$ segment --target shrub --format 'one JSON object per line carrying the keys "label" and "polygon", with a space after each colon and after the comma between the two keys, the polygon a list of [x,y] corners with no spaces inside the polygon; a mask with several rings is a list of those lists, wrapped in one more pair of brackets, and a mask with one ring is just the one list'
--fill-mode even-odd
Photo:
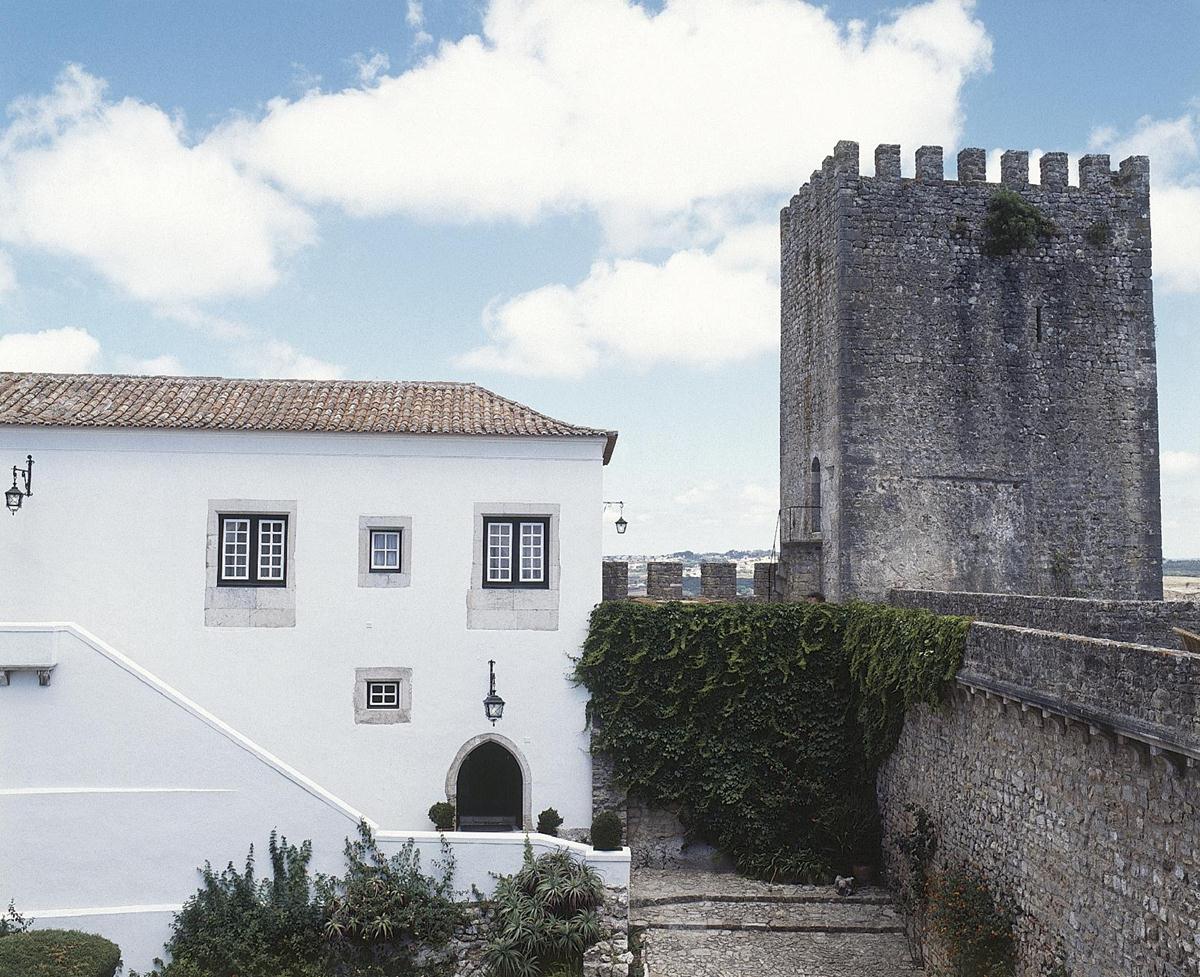
{"label": "shrub", "polygon": [[120,950],[114,943],[97,935],[75,931],[49,929],[24,932],[13,932],[0,938],[0,977],[113,977],[120,963]]}
{"label": "shrub", "polygon": [[1106,246],[1111,242],[1113,234],[1111,225],[1106,220],[1101,220],[1090,225],[1084,235],[1087,242],[1093,246],[1098,248]]}
{"label": "shrub", "polygon": [[523,867],[516,875],[499,877],[494,894],[483,958],[487,972],[495,977],[549,977],[554,974],[575,972],[585,950],[602,936],[599,911],[604,899],[603,883],[592,869],[578,863],[565,852],[552,852],[535,858],[527,840]]}
{"label": "shrub", "polygon": [[598,813],[593,820],[591,830],[591,844],[596,850],[609,851],[619,850],[622,846],[623,827],[620,818],[616,813],[609,811]]}
{"label": "shrub", "polygon": [[1034,246],[1041,237],[1055,233],[1055,225],[1042,214],[1040,210],[1012,190],[1001,188],[989,200],[984,224],[985,240],[982,250],[985,255],[996,257],[1003,256]]}
{"label": "shrub", "polygon": [[539,813],[537,825],[537,832],[553,836],[557,836],[558,829],[563,823],[562,817],[558,814],[557,810],[551,807]]}
{"label": "shrub", "polygon": [[268,846],[272,877],[260,880],[256,877],[254,849],[251,845],[244,872],[237,871],[231,863],[218,875],[207,862],[202,870],[202,885],[176,915],[166,947],[173,958],[171,964],[156,966],[151,977],[316,977],[321,974],[326,948],[322,930],[324,916],[320,902],[315,898],[308,872],[311,850],[309,841],[297,848],[272,831]]}
{"label": "shrub", "polygon": [[445,801],[434,803],[430,808],[428,814],[430,820],[439,831],[447,831],[454,830],[456,822],[456,810],[454,805]]}
{"label": "shrub", "polygon": [[328,938],[335,969],[358,973],[408,973],[421,950],[443,948],[449,941],[456,926],[465,922],[465,911],[454,902],[452,885],[455,862],[450,846],[443,839],[437,879],[421,873],[420,856],[411,840],[391,859],[380,853],[368,824],[360,823],[358,840],[346,842],[347,871],[343,878],[322,878],[317,885],[326,903],[327,919],[323,930]]}
{"label": "shrub", "polygon": [[15,908],[15,903],[11,900],[6,911],[0,918],[0,937],[6,936],[27,931],[31,927],[31,922],[26,920]]}
{"label": "shrub", "polygon": [[1016,960],[1014,930],[1016,913],[1006,899],[995,897],[982,877],[972,870],[960,870],[932,878],[929,890],[929,920],[931,928],[945,947],[949,961],[959,977],[1011,977],[1015,972]]}

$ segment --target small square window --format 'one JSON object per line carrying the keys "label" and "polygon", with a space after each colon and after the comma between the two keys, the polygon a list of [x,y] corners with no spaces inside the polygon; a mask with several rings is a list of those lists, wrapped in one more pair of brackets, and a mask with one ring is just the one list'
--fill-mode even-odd
{"label": "small square window", "polygon": [[379,573],[397,573],[402,571],[402,529],[371,529],[370,534],[370,572]]}
{"label": "small square window", "polygon": [[396,709],[400,708],[400,683],[395,681],[372,681],[367,683],[366,708],[371,710]]}

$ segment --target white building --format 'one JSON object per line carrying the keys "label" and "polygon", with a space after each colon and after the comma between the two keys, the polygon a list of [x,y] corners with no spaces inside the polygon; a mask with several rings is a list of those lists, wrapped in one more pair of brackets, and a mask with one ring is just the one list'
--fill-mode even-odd
{"label": "white building", "polygon": [[[436,800],[456,801],[462,828],[531,827],[541,808],[556,807],[569,829],[589,826],[593,810],[584,693],[568,678],[600,592],[602,472],[615,444],[615,432],[566,424],[471,384],[0,374],[0,472],[33,458],[29,489],[16,515],[0,524],[0,798],[0,895],[51,924],[154,936],[196,883],[196,864],[236,859],[276,824],[291,840],[313,837],[320,868],[338,869],[341,843],[360,813],[398,839],[431,829],[426,812]],[[484,715],[491,660],[506,707],[495,725]],[[105,853],[115,868],[99,877],[85,855],[63,855],[79,845]],[[510,867],[481,859],[477,874]]]}

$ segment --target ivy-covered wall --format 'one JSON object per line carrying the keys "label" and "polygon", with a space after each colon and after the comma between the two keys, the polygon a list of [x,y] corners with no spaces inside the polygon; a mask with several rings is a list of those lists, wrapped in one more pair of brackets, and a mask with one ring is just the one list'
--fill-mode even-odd
{"label": "ivy-covered wall", "polygon": [[611,759],[616,784],[654,804],[677,811],[690,836],[727,852],[742,870],[767,878],[822,879],[858,860],[875,861],[879,847],[874,775],[899,735],[906,709],[917,703],[937,703],[961,662],[968,621],[876,605],[606,602],[596,607],[576,677],[590,690],[596,747]]}

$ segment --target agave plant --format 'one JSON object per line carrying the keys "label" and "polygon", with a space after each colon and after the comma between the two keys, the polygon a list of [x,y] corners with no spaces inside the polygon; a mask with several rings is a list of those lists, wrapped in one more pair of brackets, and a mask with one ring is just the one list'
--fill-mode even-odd
{"label": "agave plant", "polygon": [[594,870],[577,862],[564,850],[535,857],[527,840],[523,867],[516,875],[499,877],[493,897],[490,929],[483,957],[488,973],[494,977],[548,977],[573,970],[587,948],[600,940],[602,926],[599,912],[604,896],[603,883]]}

